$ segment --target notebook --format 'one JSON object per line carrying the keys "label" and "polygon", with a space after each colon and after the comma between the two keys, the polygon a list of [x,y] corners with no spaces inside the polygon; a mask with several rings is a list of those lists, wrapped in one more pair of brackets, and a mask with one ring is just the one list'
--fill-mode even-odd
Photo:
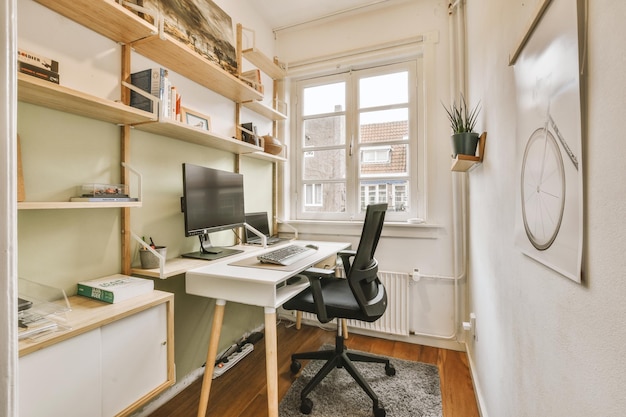
{"label": "notebook", "polygon": [[[270,236],[268,217],[267,212],[258,212],[254,213],[245,213],[245,222],[266,236],[268,245],[272,245],[280,242],[284,242],[290,240]],[[246,239],[246,243],[256,245],[262,245],[261,238],[245,227]]]}

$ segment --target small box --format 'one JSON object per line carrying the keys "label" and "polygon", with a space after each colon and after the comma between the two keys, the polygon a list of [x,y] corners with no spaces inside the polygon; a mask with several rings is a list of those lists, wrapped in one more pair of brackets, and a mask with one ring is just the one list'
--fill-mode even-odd
{"label": "small box", "polygon": [[101,198],[128,198],[128,186],[124,184],[111,184],[91,183],[79,186],[79,190],[78,194],[82,197]]}

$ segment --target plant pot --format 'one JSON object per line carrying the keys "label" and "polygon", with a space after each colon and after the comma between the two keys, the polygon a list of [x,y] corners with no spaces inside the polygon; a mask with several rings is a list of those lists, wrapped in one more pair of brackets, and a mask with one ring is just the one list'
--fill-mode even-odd
{"label": "plant pot", "polygon": [[453,157],[457,157],[457,154],[461,154],[475,156],[479,139],[478,133],[472,132],[465,132],[461,133],[456,133],[451,136],[452,143]]}
{"label": "plant pot", "polygon": [[[139,251],[141,265],[142,269],[148,269],[159,268],[160,265],[159,258],[152,253],[152,252],[147,249],[141,248]],[[155,251],[164,257],[166,257],[166,253],[167,249],[165,246],[155,246]]]}

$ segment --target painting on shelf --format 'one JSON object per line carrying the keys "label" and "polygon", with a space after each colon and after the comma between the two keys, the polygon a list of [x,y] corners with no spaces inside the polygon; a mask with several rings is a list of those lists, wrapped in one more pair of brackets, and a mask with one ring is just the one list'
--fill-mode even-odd
{"label": "painting on shelf", "polygon": [[[210,61],[215,63],[231,74],[236,75],[237,71],[236,51],[233,43],[234,37],[231,17],[211,0],[131,0],[131,2],[154,13],[164,17],[164,31],[168,34]],[[140,17],[153,24],[157,25],[155,18],[148,13],[138,13]]]}

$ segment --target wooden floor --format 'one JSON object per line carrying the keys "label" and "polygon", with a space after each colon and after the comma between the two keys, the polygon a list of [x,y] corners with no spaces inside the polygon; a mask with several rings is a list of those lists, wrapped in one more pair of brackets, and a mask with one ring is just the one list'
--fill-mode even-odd
{"label": "wooden floor", "polygon": [[[363,336],[351,333],[346,344],[349,348],[402,359],[418,361],[437,365],[440,375],[444,417],[479,417],[477,406],[468,366],[466,353]],[[247,357],[223,375],[213,381],[211,389],[207,417],[267,417],[267,407],[264,340],[261,340]],[[315,327],[303,326],[299,331],[292,327],[288,327],[291,323],[283,321],[277,328],[278,348],[279,401],[296,378],[290,372],[290,354],[300,351],[311,351],[319,349],[325,343],[334,344],[335,333]],[[197,413],[202,377],[153,413],[149,417],[196,417]]]}

